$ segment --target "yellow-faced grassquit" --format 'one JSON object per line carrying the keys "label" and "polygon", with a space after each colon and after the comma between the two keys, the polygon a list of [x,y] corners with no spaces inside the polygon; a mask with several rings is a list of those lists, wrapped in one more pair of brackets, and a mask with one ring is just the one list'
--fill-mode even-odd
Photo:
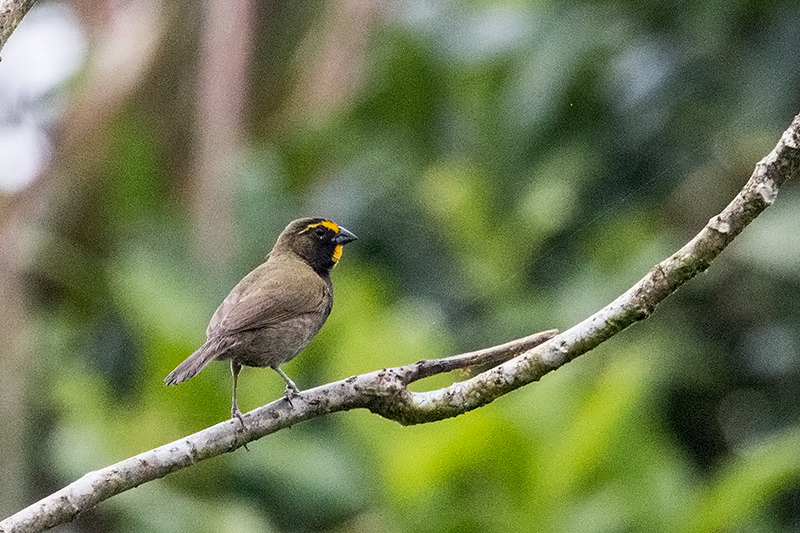
{"label": "yellow-faced grassquit", "polygon": [[233,396],[231,416],[243,423],[236,399],[237,379],[242,366],[271,367],[281,375],[287,384],[286,395],[288,400],[300,391],[294,383],[281,369],[280,365],[290,360],[303,350],[321,328],[331,311],[333,303],[333,291],[330,272],[342,255],[342,246],[356,239],[355,235],[330,220],[322,218],[303,218],[291,222],[279,236],[266,261],[243,278],[232,290],[213,315],[207,329],[207,341],[172,371],[164,380],[170,386],[189,380],[213,360],[230,360],[233,383]]}

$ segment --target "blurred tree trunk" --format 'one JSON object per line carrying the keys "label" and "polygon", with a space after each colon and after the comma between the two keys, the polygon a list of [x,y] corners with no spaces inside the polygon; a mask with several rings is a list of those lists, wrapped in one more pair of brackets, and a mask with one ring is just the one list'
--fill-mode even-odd
{"label": "blurred tree trunk", "polygon": [[[0,355],[0,429],[0,451],[0,477],[3,489],[0,493],[0,514],[4,515],[19,507],[26,499],[30,491],[26,471],[26,453],[25,440],[27,432],[25,409],[26,385],[28,381],[27,371],[31,366],[25,359],[30,356],[28,335],[30,318],[23,289],[22,267],[24,258],[25,232],[27,224],[22,215],[31,211],[17,208],[23,202],[10,202],[3,208],[6,212],[0,220],[0,344]],[[0,51],[24,16],[34,4],[36,0],[1,0],[0,5]]]}
{"label": "blurred tree trunk", "polygon": [[200,40],[197,89],[195,153],[191,174],[196,254],[214,266],[223,266],[228,262],[234,247],[234,217],[232,213],[232,190],[227,173],[236,149],[241,143],[243,116],[248,93],[248,74],[252,48],[254,9],[252,1],[229,2],[225,0],[205,0],[204,5],[204,23]]}
{"label": "blurred tree trunk", "polygon": [[35,302],[31,302],[30,279],[37,276],[59,283],[64,282],[57,255],[39,236],[60,238],[67,225],[59,225],[57,221],[69,220],[78,226],[85,223],[86,211],[95,212],[97,205],[86,205],[76,199],[88,196],[100,186],[105,175],[99,169],[106,151],[108,120],[139,85],[151,66],[164,33],[163,13],[151,2],[143,0],[109,10],[107,4],[76,4],[85,27],[92,36],[95,52],[88,58],[82,91],[71,103],[52,132],[53,147],[49,165],[33,183],[10,199],[0,213],[0,374],[0,507],[4,514],[12,512],[39,492],[51,490],[48,479],[37,479],[36,453],[41,452],[37,440],[50,430],[45,415],[35,409],[48,403],[45,396],[49,368],[39,351],[38,339],[31,336]]}
{"label": "blurred tree trunk", "polygon": [[3,489],[0,493],[0,514],[5,515],[18,508],[30,492],[25,468],[26,458],[25,438],[26,434],[25,400],[29,369],[33,366],[27,359],[33,355],[27,348],[29,344],[28,336],[30,319],[22,288],[24,284],[21,273],[24,238],[26,222],[16,215],[4,219],[0,241],[0,324],[0,345],[2,349],[0,357],[0,428],[0,451],[0,477]]}
{"label": "blurred tree trunk", "polygon": [[293,114],[300,117],[303,122],[319,122],[350,104],[360,89],[364,76],[366,56],[370,33],[385,9],[384,2],[367,0],[346,0],[326,4],[320,30],[309,34],[307,45],[309,51],[303,61],[297,84],[293,92]]}

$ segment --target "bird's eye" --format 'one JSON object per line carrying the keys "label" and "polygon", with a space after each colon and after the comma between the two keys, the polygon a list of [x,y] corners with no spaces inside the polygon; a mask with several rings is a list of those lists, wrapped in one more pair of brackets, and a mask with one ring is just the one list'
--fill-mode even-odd
{"label": "bird's eye", "polygon": [[326,233],[325,229],[321,227],[317,227],[314,231],[317,237],[323,237]]}

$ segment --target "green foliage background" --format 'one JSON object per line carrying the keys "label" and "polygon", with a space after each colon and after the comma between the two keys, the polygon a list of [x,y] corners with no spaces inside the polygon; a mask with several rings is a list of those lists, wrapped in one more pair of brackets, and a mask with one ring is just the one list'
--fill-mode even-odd
{"label": "green foliage background", "polygon": [[[93,141],[103,156],[73,158],[63,172],[53,209],[39,215],[24,279],[33,305],[27,411],[29,502],[91,471],[224,420],[229,415],[229,367],[217,363],[184,385],[166,389],[161,379],[203,341],[207,319],[233,284],[260,261],[288,220],[305,215],[328,215],[358,235],[334,273],[336,304],[327,325],[305,352],[284,368],[302,388],[389,366],[476,349],[552,327],[566,329],[617,296],[695,233],[730,200],[800,108],[800,21],[794,1],[626,2],[546,1],[402,2],[386,6],[371,24],[361,77],[343,102],[324,112],[295,105],[297,82],[335,4],[279,2],[259,13],[244,136],[232,159],[220,162],[222,182],[232,196],[232,252],[223,258],[198,255],[190,203],[191,105],[180,88],[195,78],[199,9],[175,3],[161,59]],[[797,184],[790,183],[771,208],[703,275],[670,299],[654,316],[555,373],[476,412],[437,424],[405,428],[361,411],[309,422],[116,497],[84,516],[73,527],[80,531],[594,532],[795,531],[800,527],[800,258]],[[239,403],[246,411],[281,396],[283,382],[270,370],[244,370]],[[83,86],[78,78],[66,96],[78,100]]]}

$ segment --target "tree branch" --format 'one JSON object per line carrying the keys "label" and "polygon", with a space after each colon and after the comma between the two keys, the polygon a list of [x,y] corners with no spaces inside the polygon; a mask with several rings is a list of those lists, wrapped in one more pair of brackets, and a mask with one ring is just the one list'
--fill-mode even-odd
{"label": "tree branch", "polygon": [[36,0],[0,0],[0,50],[1,50],[26,13],[30,10]]}
{"label": "tree branch", "polygon": [[[72,519],[81,512],[114,495],[214,456],[234,450],[252,441],[303,421],[335,412],[363,407],[383,417],[405,424],[425,423],[455,416],[480,407],[509,392],[539,379],[545,374],[560,367],[633,324],[650,316],[660,302],[697,274],[704,271],[729,243],[753,220],[774,201],[782,184],[800,172],[800,118],[799,114],[782,136],[774,150],[757,164],[750,179],[730,204],[716,216],[688,243],[670,257],[653,267],[648,274],[621,296],[587,319],[559,335],[552,331],[543,332],[499,346],[443,359],[419,361],[415,364],[371,372],[305,391],[290,404],[282,398],[244,415],[245,427],[241,428],[237,421],[229,420],[174,442],[87,474],[70,485],[0,522],[0,532],[28,532],[41,531]],[[450,370],[487,365],[497,365],[465,381],[428,392],[412,392],[406,387],[412,382]]]}

